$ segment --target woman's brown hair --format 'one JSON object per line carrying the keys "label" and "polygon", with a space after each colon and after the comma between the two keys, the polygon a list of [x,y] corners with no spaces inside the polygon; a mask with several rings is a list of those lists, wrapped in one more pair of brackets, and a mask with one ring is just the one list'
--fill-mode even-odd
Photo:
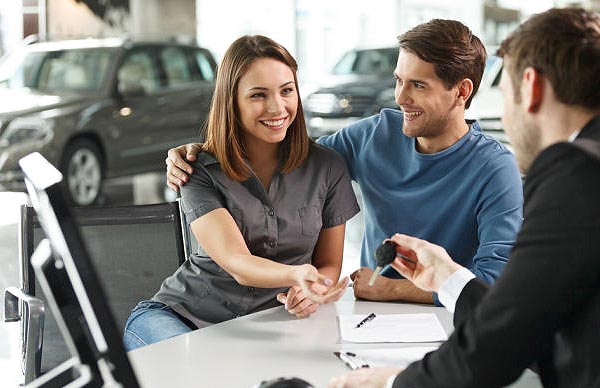
{"label": "woman's brown hair", "polygon": [[[266,36],[255,35],[241,37],[231,44],[224,56],[217,73],[215,89],[212,100],[207,124],[205,128],[206,136],[203,150],[213,154],[220,164],[225,174],[237,181],[247,180],[251,174],[250,168],[245,161],[245,154],[243,142],[243,130],[240,118],[237,100],[237,90],[240,79],[254,61],[260,58],[272,58],[285,64],[292,70],[298,94],[297,69],[297,63],[288,51],[281,45]],[[297,167],[304,161],[308,154],[310,141],[308,136],[301,102],[299,98],[296,117],[288,129],[279,151],[282,159],[281,172],[286,173]]]}

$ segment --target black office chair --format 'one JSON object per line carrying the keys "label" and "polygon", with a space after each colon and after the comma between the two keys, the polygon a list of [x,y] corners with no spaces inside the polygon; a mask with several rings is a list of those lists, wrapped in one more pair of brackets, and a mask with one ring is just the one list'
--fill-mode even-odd
{"label": "black office chair", "polygon": [[[108,299],[109,304],[121,333],[132,308],[141,300],[150,298],[159,288],[163,280],[174,272],[187,258],[189,247],[187,231],[178,201],[160,204],[107,207],[76,208],[72,210],[80,228],[81,233]],[[5,321],[22,321],[22,369],[27,383],[68,359],[70,355],[51,314],[44,314],[44,299],[34,275],[29,260],[37,243],[44,237],[33,208],[24,206],[21,213],[20,242],[21,288],[11,287],[5,291]]]}

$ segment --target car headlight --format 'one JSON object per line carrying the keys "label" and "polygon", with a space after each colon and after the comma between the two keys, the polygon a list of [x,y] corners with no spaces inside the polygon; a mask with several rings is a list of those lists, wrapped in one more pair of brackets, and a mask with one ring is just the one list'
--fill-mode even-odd
{"label": "car headlight", "polygon": [[386,103],[394,102],[395,104],[395,88],[391,87],[393,88],[387,88],[381,91],[378,95],[376,99],[377,102],[381,102]]}
{"label": "car headlight", "polygon": [[44,140],[52,135],[52,130],[54,126],[54,121],[50,119],[15,118],[7,127],[0,137],[0,147],[7,147],[15,144],[36,142]]}
{"label": "car headlight", "polygon": [[343,111],[344,108],[347,108],[349,102],[345,99],[339,99],[335,94],[327,93],[314,93],[309,96],[305,104],[308,111],[316,113],[326,113],[324,114],[339,112]]}

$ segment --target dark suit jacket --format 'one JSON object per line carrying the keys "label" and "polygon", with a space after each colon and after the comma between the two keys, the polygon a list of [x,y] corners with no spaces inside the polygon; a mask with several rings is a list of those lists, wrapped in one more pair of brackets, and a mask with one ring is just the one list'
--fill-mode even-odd
{"label": "dark suit jacket", "polygon": [[420,361],[412,364],[394,380],[394,388],[472,387],[483,388],[501,387],[517,379],[526,368],[533,365],[538,371],[545,387],[591,388],[600,387],[600,116],[596,116],[580,133],[575,142],[555,144],[542,152],[532,165],[525,182],[524,222],[504,272],[492,288],[476,279],[469,282],[458,299],[454,319],[455,331],[446,343]]}

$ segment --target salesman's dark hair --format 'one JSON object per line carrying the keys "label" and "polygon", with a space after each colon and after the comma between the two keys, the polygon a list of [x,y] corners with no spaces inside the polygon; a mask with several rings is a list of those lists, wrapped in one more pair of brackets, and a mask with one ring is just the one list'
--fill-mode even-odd
{"label": "salesman's dark hair", "polygon": [[473,92],[465,104],[465,108],[469,107],[473,97],[478,90],[486,63],[486,51],[480,39],[472,33],[468,27],[456,20],[434,19],[426,23],[421,24],[406,32],[398,37],[400,49],[411,52],[424,61],[434,65],[435,74],[442,80],[448,89],[452,88],[465,78],[471,79],[473,85]]}
{"label": "salesman's dark hair", "polygon": [[552,86],[557,99],[564,104],[580,106],[595,109],[600,107],[600,15],[581,8],[565,8],[563,9],[552,9],[533,16],[523,23],[501,43],[498,55],[506,58],[505,65],[510,76],[515,95],[515,102],[520,102],[520,91],[523,71],[528,67],[532,67],[546,77]]}

